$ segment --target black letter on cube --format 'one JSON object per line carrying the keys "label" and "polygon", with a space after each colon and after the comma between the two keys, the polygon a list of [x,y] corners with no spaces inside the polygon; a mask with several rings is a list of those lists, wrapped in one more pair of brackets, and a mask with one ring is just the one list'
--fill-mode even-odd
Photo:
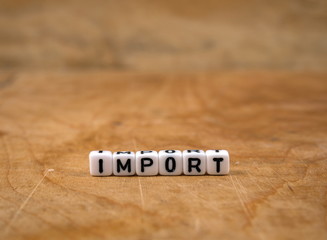
{"label": "black letter on cube", "polygon": [[188,154],[189,153],[193,152],[200,153],[200,150],[187,150]]}
{"label": "black letter on cube", "polygon": [[[175,158],[171,157],[168,157],[165,162],[165,167],[167,172],[174,172],[176,168],[176,162]],[[169,162],[171,162],[171,168],[169,168]]]}
{"label": "black letter on cube", "polygon": [[103,173],[103,159],[99,159],[99,173]]}
{"label": "black letter on cube", "polygon": [[[144,169],[145,167],[149,167],[153,165],[153,160],[150,158],[142,158],[141,161],[141,172],[144,172]],[[148,162],[146,165],[145,161],[149,161]]]}
{"label": "black letter on cube", "polygon": [[220,171],[220,163],[225,159],[221,158],[213,158],[213,161],[217,162],[216,163],[216,170],[218,174]]}
{"label": "black letter on cube", "polygon": [[131,152],[129,151],[121,151],[117,152],[117,154],[131,154]]}
{"label": "black letter on cube", "polygon": [[131,172],[131,159],[127,159],[125,165],[123,165],[120,159],[117,159],[117,171],[119,174],[121,170],[120,169],[124,170],[123,171],[127,169],[129,169],[126,171]]}
{"label": "black letter on cube", "polygon": [[166,153],[175,153],[177,151],[173,150],[165,150]]}
{"label": "black letter on cube", "polygon": [[141,151],[141,154],[154,152],[150,150],[151,151]]}
{"label": "black letter on cube", "polygon": [[[198,158],[188,158],[188,172],[192,172],[192,168],[194,168],[198,171],[196,172],[201,172],[201,170],[199,166],[200,166],[201,162],[202,161]],[[193,162],[196,162],[194,165]]]}

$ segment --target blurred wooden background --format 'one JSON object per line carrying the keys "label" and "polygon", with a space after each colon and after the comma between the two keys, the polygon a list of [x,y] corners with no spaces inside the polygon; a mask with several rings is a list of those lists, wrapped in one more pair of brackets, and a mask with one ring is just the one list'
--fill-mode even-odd
{"label": "blurred wooden background", "polygon": [[152,1],[146,0],[130,1],[95,0],[91,1],[75,0],[63,1],[47,0],[0,0],[0,69],[110,69],[146,71],[224,70],[255,69],[284,70],[324,70],[327,65],[327,0],[281,0],[271,1],[251,0],[247,1],[181,0],[170,0]]}
{"label": "blurred wooden background", "polygon": [[[226,1],[202,1],[170,0],[154,1],[56,0],[0,0],[0,239],[12,240],[61,239],[186,239],[229,239],[272,240],[327,239],[327,8],[327,0]],[[89,175],[88,152],[95,149],[124,150],[196,149],[220,148],[229,150],[231,155],[231,174],[226,176],[172,177],[122,177],[94,178]]]}

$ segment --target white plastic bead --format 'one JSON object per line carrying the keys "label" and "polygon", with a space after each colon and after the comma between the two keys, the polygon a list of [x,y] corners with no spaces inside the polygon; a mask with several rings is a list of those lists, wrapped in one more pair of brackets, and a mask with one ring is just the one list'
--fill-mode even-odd
{"label": "white plastic bead", "polygon": [[159,174],[162,175],[181,175],[183,171],[183,165],[182,152],[178,150],[162,150],[160,151],[159,152]]}
{"label": "white plastic bead", "polygon": [[93,176],[107,176],[112,175],[112,152],[110,151],[105,151],[99,150],[101,151],[91,151],[89,155],[90,174]]}
{"label": "white plastic bead", "polygon": [[135,165],[135,153],[133,152],[128,151],[124,152],[120,151],[121,152],[115,152],[113,155],[113,171],[114,175],[119,176],[128,176],[135,175],[135,170],[136,172]]}
{"label": "white plastic bead", "polygon": [[185,175],[204,175],[206,172],[206,155],[204,151],[202,150],[184,150],[183,153],[183,171]]}
{"label": "white plastic bead", "polygon": [[207,173],[211,175],[225,175],[229,173],[230,166],[230,162],[229,155],[228,151],[224,150],[208,150],[206,151],[207,159]]}
{"label": "white plastic bead", "polygon": [[136,171],[137,175],[144,176],[149,176],[158,175],[158,152],[156,151],[139,151],[137,152],[136,153]]}

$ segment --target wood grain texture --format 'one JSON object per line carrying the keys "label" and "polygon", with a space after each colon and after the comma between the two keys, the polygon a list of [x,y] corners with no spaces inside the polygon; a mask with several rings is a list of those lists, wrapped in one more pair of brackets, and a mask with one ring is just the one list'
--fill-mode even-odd
{"label": "wood grain texture", "polygon": [[[0,80],[0,239],[221,239],[327,239],[327,93],[327,74],[258,72],[178,74],[147,74],[94,72],[56,73],[50,72],[26,73],[13,73],[1,72]],[[87,152],[94,149],[123,150],[169,149],[217,148],[228,149],[231,155],[231,174],[227,176],[127,177],[114,177],[98,178],[89,176]]]}

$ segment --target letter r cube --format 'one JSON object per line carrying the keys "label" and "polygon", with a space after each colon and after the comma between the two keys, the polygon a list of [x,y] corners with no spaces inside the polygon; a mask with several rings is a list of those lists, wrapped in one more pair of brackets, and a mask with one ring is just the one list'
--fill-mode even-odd
{"label": "letter r cube", "polygon": [[206,155],[204,151],[202,150],[184,150],[183,153],[183,171],[185,175],[204,175],[206,172]]}

